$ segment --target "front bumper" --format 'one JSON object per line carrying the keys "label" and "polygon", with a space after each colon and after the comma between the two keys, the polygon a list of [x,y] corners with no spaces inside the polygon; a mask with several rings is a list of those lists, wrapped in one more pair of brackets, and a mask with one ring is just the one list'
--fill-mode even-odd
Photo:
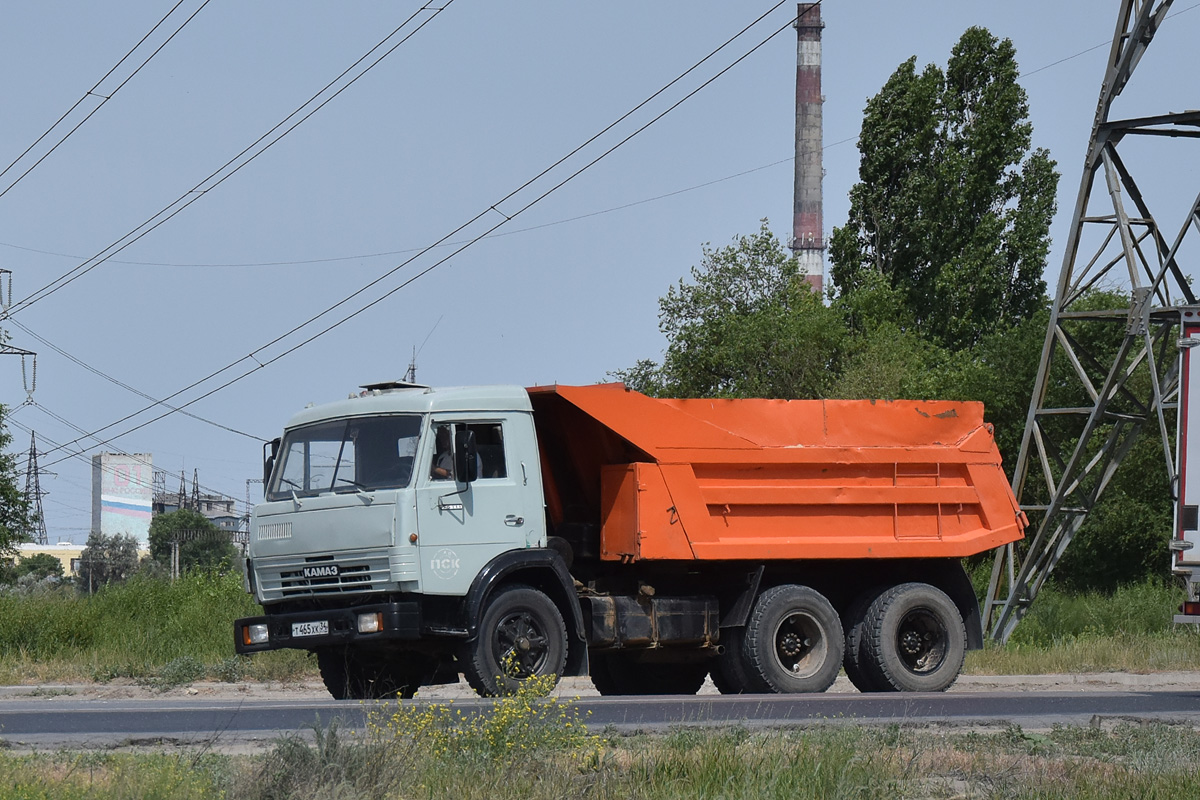
{"label": "front bumper", "polygon": [[[280,649],[312,649],[321,647],[382,642],[393,640],[415,640],[421,637],[421,608],[418,602],[393,602],[348,608],[278,614],[237,619],[234,624],[234,641],[236,654],[247,654]],[[368,633],[359,633],[358,620],[360,616],[380,614],[379,630]],[[265,642],[250,643],[245,631],[252,625],[266,625],[269,636]],[[300,631],[317,627],[324,622],[326,632],[314,635],[296,635]]]}

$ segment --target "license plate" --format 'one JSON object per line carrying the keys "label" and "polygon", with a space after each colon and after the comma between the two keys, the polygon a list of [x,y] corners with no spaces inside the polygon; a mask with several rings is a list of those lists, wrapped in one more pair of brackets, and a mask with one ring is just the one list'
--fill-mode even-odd
{"label": "license plate", "polygon": [[292,637],[302,637],[322,635],[327,635],[329,631],[328,621],[322,620],[321,621],[303,622],[293,623],[292,628]]}

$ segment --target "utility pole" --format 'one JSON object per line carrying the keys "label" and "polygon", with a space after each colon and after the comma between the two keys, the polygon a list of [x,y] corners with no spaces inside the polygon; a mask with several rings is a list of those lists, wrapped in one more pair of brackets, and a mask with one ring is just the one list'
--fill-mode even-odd
{"label": "utility pole", "polygon": [[[1123,119],[1112,117],[1112,109],[1166,18],[1172,0],[1122,0],[1110,50],[1061,271],[1013,479],[1013,489],[1031,522],[1025,552],[1011,545],[998,549],[985,606],[985,623],[993,640],[1007,641],[1137,439],[1144,433],[1159,436],[1173,492],[1178,490],[1178,472],[1171,446],[1166,414],[1178,409],[1180,367],[1179,334],[1181,319],[1194,319],[1200,308],[1178,260],[1181,244],[1193,225],[1200,230],[1200,195],[1182,215],[1182,223],[1174,237],[1155,217],[1130,165],[1157,168],[1157,176],[1168,184],[1197,183],[1184,164],[1169,157],[1166,148],[1200,138],[1200,110]],[[1094,288],[1117,286],[1127,293],[1125,303],[1097,310],[1091,300]],[[1120,152],[1140,146],[1156,148],[1152,159],[1125,161]],[[1195,90],[1189,74],[1179,74],[1158,90]],[[1177,107],[1200,108],[1200,99],[1193,93],[1169,101]]]}
{"label": "utility pole", "polygon": [[[37,463],[36,444],[36,433],[31,432],[31,443],[26,475],[25,496],[33,505],[33,517],[31,529],[27,532],[34,543],[43,545],[48,543],[42,500],[45,493],[40,488],[40,471]],[[0,355],[16,355],[21,356],[22,378],[27,397],[25,405],[33,405],[33,394],[36,389],[37,369],[36,353],[9,345],[9,337],[7,331],[0,329]],[[0,269],[0,320],[7,320],[12,303],[12,270]],[[32,360],[31,375],[26,370],[26,357]]]}
{"label": "utility pole", "polygon": [[251,488],[252,484],[261,484],[264,482],[262,478],[246,479],[246,498],[245,513],[243,517],[246,527],[247,534],[249,531],[249,521],[253,505],[251,498]]}
{"label": "utility pole", "polygon": [[[0,329],[0,355],[19,355],[21,359],[23,384],[27,395],[26,404],[33,404],[33,394],[36,388],[37,369],[36,352],[14,347],[8,344],[9,338],[7,331]],[[12,270],[0,268],[0,321],[7,320],[12,303]],[[31,377],[26,371],[26,357],[32,360]]]}

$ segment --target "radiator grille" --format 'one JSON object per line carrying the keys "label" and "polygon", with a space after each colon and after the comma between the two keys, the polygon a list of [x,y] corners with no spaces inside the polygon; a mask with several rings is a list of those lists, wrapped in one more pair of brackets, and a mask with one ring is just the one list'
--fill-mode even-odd
{"label": "radiator grille", "polygon": [[[301,597],[377,591],[382,590],[392,579],[387,550],[345,553],[323,556],[298,556],[263,558],[255,560],[255,570],[264,601],[268,601]],[[337,566],[338,575],[305,578],[304,567]]]}

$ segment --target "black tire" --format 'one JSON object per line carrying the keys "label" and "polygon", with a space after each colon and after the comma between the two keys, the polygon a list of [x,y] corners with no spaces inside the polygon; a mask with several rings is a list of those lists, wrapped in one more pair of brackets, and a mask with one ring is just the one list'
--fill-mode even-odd
{"label": "black tire", "polygon": [[720,641],[723,647],[722,652],[713,659],[710,672],[715,687],[723,694],[762,693],[770,691],[768,686],[754,674],[743,648],[745,628],[722,628]]}
{"label": "black tire", "polygon": [[592,682],[599,693],[604,696],[639,695],[695,695],[701,688],[708,673],[708,662],[639,662],[629,653],[592,653],[589,658]]}
{"label": "black tire", "polygon": [[352,683],[350,679],[347,653],[343,650],[320,650],[316,652],[319,669],[323,682],[333,699],[358,699],[352,693]]}
{"label": "black tire", "polygon": [[878,685],[864,665],[869,659],[865,647],[863,634],[867,611],[876,598],[883,592],[885,587],[876,587],[861,594],[851,603],[842,619],[845,627],[845,646],[843,660],[843,668],[849,680],[860,692],[865,693],[884,691],[885,687]]}
{"label": "black tire", "polygon": [[398,697],[404,699],[411,699],[422,685],[431,677],[435,664],[431,659],[415,654],[404,654],[389,660],[375,676],[376,685],[381,693],[379,697]]}
{"label": "black tire", "polygon": [[514,584],[499,589],[490,598],[475,639],[466,646],[461,660],[464,676],[475,691],[482,696],[496,696],[514,693],[522,680],[536,676],[561,676],[566,663],[567,643],[565,623],[559,610],[545,594],[527,585]]}
{"label": "black tire", "polygon": [[884,691],[940,692],[949,688],[960,674],[966,651],[965,627],[959,610],[945,593],[933,586],[922,583],[905,583],[887,590],[872,603],[866,615],[864,631],[865,658],[862,665],[869,677]]}
{"label": "black tire", "polygon": [[376,657],[366,658],[348,649],[321,650],[317,654],[319,670],[326,688],[335,699],[365,699],[412,698],[420,686],[424,671],[420,662],[401,655],[391,659]]}
{"label": "black tire", "polygon": [[823,692],[833,683],[842,665],[844,646],[844,632],[837,612],[825,597],[811,588],[797,585],[781,585],[768,590],[759,597],[746,627],[743,651],[752,669],[751,674],[760,679],[771,692],[783,693]]}

